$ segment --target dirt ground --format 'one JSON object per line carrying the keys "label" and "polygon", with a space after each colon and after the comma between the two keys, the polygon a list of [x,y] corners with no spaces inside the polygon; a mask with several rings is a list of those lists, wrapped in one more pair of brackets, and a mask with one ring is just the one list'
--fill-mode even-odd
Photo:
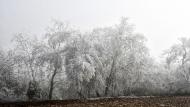
{"label": "dirt ground", "polygon": [[188,97],[183,97],[177,96],[179,97],[138,97],[130,98],[126,97],[118,98],[105,98],[86,100],[69,100],[57,101],[59,100],[53,101],[48,101],[30,102],[24,102],[6,103],[2,103],[1,102],[0,107],[190,107],[190,96]]}

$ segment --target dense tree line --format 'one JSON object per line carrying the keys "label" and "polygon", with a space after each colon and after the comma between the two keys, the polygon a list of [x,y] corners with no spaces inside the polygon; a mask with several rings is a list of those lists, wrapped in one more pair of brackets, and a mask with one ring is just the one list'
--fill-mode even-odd
{"label": "dense tree line", "polygon": [[109,27],[93,29],[91,32],[83,33],[74,29],[63,22],[57,21],[50,27],[48,29],[42,40],[35,38],[29,34],[19,33],[13,38],[14,48],[7,51],[0,50],[0,99],[29,100],[64,99],[86,98],[99,97],[111,97],[135,95],[161,95],[184,94],[189,94],[190,58],[190,39],[185,38],[181,38],[179,43],[174,45],[163,53],[164,61],[160,63],[155,62],[153,58],[150,57],[148,49],[146,46],[146,38],[141,34],[135,32],[133,26],[128,22],[127,18],[122,18],[119,24]]}

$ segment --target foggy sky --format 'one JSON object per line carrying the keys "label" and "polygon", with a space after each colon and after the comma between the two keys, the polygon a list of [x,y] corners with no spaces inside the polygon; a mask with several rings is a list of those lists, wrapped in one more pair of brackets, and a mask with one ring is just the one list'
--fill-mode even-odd
{"label": "foggy sky", "polygon": [[147,37],[148,41],[147,46],[149,47],[151,55],[157,58],[161,55],[162,51],[168,48],[178,40],[176,39],[182,36],[186,37],[190,37],[190,12],[189,14],[190,6],[190,0],[0,0],[0,47],[6,48],[11,47],[10,42],[11,39],[15,33],[23,32],[36,34],[35,35],[40,37],[44,33],[46,28],[50,23],[52,19],[57,19],[63,21],[69,22],[77,28],[81,29],[83,31],[87,31],[93,28],[97,27],[101,27],[113,25],[119,23],[120,17],[128,17],[130,22],[135,25],[135,31],[143,34]]}

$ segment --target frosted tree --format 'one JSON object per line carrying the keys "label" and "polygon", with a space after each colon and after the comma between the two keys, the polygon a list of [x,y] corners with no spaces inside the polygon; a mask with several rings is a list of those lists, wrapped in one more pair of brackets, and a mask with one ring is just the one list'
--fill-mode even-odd
{"label": "frosted tree", "polygon": [[175,69],[179,69],[179,70],[181,74],[185,80],[189,81],[189,69],[190,67],[188,66],[190,62],[190,55],[189,57],[190,49],[190,39],[184,38],[180,38],[179,41],[179,43],[174,45],[169,49],[165,51],[166,59],[167,64],[170,69],[170,67],[171,65],[176,66],[177,66],[179,67]]}
{"label": "frosted tree", "polygon": [[[105,88],[104,92],[105,96],[110,95],[116,95],[123,93],[122,91],[124,91],[124,87],[119,87],[122,86],[129,86],[129,84],[120,84],[132,79],[128,78],[137,77],[138,79],[141,77],[140,70],[142,70],[146,68],[146,60],[148,57],[148,51],[145,45],[144,46],[145,39],[142,35],[133,33],[133,26],[128,23],[126,18],[121,19],[121,23],[113,27],[97,29],[94,29],[94,30],[91,35],[93,39],[92,39],[91,43],[94,48],[94,55],[95,55],[98,62],[96,62],[98,66],[95,68],[100,68],[96,72],[101,75],[99,80],[104,80],[100,83],[104,84]],[[131,76],[133,75],[132,74],[138,74],[136,75]],[[137,78],[136,81],[138,81]],[[131,84],[133,84],[132,81]]]}
{"label": "frosted tree", "polygon": [[22,92],[18,92],[17,90],[21,90],[21,87],[17,87],[19,86],[19,84],[17,80],[15,75],[14,74],[13,69],[14,63],[12,57],[13,59],[11,52],[7,51],[9,52],[5,52],[2,50],[0,50],[0,99],[14,100],[17,95],[18,98],[18,96],[23,93]]}
{"label": "frosted tree", "polygon": [[189,89],[190,83],[189,85],[190,68],[189,64],[190,62],[190,55],[189,57],[190,49],[190,39],[181,37],[183,38],[179,38],[179,39],[178,43],[174,44],[171,48],[165,51],[164,53],[166,60],[166,65],[167,69],[171,71],[170,76],[171,74],[175,77],[175,81],[174,81],[169,84],[170,88],[174,94],[185,94],[189,93]]}
{"label": "frosted tree", "polygon": [[[52,99],[53,93],[53,91],[56,86],[56,84],[59,84],[60,82],[60,80],[55,81],[57,75],[63,73],[65,67],[64,62],[65,56],[68,52],[69,51],[68,44],[70,44],[70,41],[72,41],[72,37],[77,33],[65,23],[63,23],[59,21],[55,20],[54,23],[55,24],[51,27],[49,27],[49,31],[46,33],[46,37],[47,43],[46,52],[43,53],[41,57],[43,60],[44,58],[45,63],[49,65],[48,68],[49,66],[48,70],[50,71],[51,77],[50,75],[49,92],[49,99]],[[62,76],[64,77],[63,74]]]}
{"label": "frosted tree", "polygon": [[20,34],[15,35],[14,39],[13,40],[16,46],[15,47],[12,52],[13,52],[14,58],[14,71],[17,75],[17,80],[18,78],[20,82],[24,82],[21,84],[27,84],[28,88],[27,97],[28,95],[29,99],[34,99],[30,97],[31,95],[29,94],[35,93],[32,96],[40,98],[40,95],[35,95],[39,93],[40,94],[38,91],[40,90],[39,87],[41,86],[35,87],[39,89],[30,90],[33,89],[29,86],[32,81],[32,84],[36,84],[36,85],[41,81],[40,74],[44,73],[42,71],[43,66],[38,62],[40,62],[39,59],[40,50],[39,47],[41,44],[42,43],[38,41],[37,38],[32,39],[31,37],[30,39],[28,34],[18,33]]}

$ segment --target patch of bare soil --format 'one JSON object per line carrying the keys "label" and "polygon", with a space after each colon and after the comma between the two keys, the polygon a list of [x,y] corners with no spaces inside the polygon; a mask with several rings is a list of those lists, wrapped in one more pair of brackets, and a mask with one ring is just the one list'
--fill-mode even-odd
{"label": "patch of bare soil", "polygon": [[118,98],[105,98],[90,100],[60,100],[48,101],[30,102],[22,102],[6,103],[2,103],[1,102],[0,107],[190,107],[190,97],[183,97],[177,96],[179,97],[138,97],[130,98],[126,97]]}

